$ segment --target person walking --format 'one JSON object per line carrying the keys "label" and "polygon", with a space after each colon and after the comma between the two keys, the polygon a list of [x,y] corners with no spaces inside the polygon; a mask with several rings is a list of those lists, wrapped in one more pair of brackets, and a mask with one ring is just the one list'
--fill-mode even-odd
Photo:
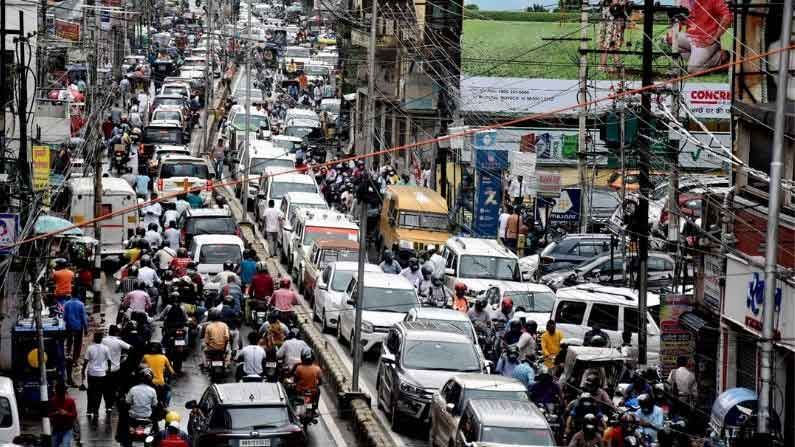
{"label": "person walking", "polygon": [[73,295],[64,305],[64,309],[63,313],[66,330],[66,349],[67,357],[71,352],[71,358],[67,362],[68,369],[67,374],[67,384],[74,386],[72,375],[72,368],[78,362],[81,355],[83,339],[84,335],[88,335],[88,320],[83,302]]}
{"label": "person walking", "polygon": [[220,180],[223,176],[224,159],[225,155],[224,141],[223,137],[218,140],[216,144],[213,148],[211,152],[211,157],[213,161],[213,167],[215,172],[216,178]]}
{"label": "person walking", "polygon": [[556,324],[554,320],[549,320],[546,326],[546,330],[541,337],[541,342],[544,364],[549,368],[554,367],[556,355],[560,352],[563,335],[561,331],[556,330]]}
{"label": "person walking", "polygon": [[517,209],[513,208],[510,215],[507,219],[505,231],[504,241],[504,245],[512,251],[516,251],[519,232],[520,226],[520,218]]}
{"label": "person walking", "polygon": [[268,207],[263,214],[264,225],[268,243],[268,249],[270,257],[276,257],[276,251],[277,241],[284,217],[283,213],[279,210],[275,208],[275,203],[273,199],[268,201]]}
{"label": "person walking", "polygon": [[691,362],[687,356],[679,356],[677,359],[677,368],[671,371],[667,379],[667,381],[671,388],[673,395],[683,402],[690,406],[694,405],[697,399],[697,382],[695,374],[690,370]]}
{"label": "person walking", "polygon": [[[103,337],[103,333],[99,331],[94,333],[93,342],[87,349],[81,375],[87,383],[87,405],[86,414],[89,420],[97,421],[98,413],[101,400],[105,392],[107,373],[112,369],[111,355],[108,347],[102,344]],[[108,403],[106,400],[106,412],[110,412],[112,407],[108,408]]]}
{"label": "person walking", "polygon": [[52,427],[52,447],[71,447],[74,434],[74,428],[77,416],[75,400],[67,394],[67,388],[64,382],[60,381],[55,384],[53,397],[49,403],[49,416]]}
{"label": "person walking", "polygon": [[105,391],[104,396],[106,404],[106,411],[115,405],[119,396],[121,379],[121,360],[122,352],[130,350],[131,346],[119,337],[120,331],[116,325],[111,325],[108,330],[108,336],[103,338],[102,344],[108,348],[111,364],[110,371],[107,375]]}
{"label": "person walking", "polygon": [[75,274],[68,266],[66,259],[62,258],[55,259],[55,267],[52,276],[54,284],[54,297],[56,301],[62,301],[67,299],[73,295],[73,283]]}

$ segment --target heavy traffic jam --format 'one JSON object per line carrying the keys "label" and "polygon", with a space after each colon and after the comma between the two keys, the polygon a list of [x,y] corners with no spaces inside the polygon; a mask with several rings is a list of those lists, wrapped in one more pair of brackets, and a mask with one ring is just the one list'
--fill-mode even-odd
{"label": "heavy traffic jam", "polygon": [[[103,445],[181,447],[367,444],[354,427],[332,438],[328,426],[346,422],[343,394],[352,390],[331,388],[330,362],[359,372],[372,419],[391,445],[471,446],[492,445],[589,447],[727,445],[719,421],[697,408],[699,389],[690,355],[679,355],[673,367],[662,367],[660,295],[674,291],[675,261],[666,251],[649,253],[648,301],[640,308],[634,264],[622,257],[617,236],[608,231],[570,234],[532,221],[521,196],[502,202],[497,235],[477,238],[451,223],[448,205],[427,166],[414,167],[382,158],[350,155],[351,114],[356,100],[344,94],[334,15],[310,14],[300,3],[243,0],[229,11],[216,11],[212,5],[157,1],[159,19],[126,49],[120,81],[106,86],[98,161],[79,153],[86,141],[72,137],[59,154],[69,166],[41,234],[52,242],[42,295],[49,401],[46,409],[37,408],[38,364],[32,320],[20,320],[15,329],[20,341],[14,355],[25,367],[12,382],[17,390],[0,400],[0,414],[11,398],[20,406],[6,415],[18,445],[42,445],[24,420],[42,412],[50,418],[52,446]],[[720,410],[735,418],[752,396],[728,396]],[[80,75],[50,94],[56,99],[86,90]],[[645,325],[645,361],[638,362],[639,330]],[[746,435],[742,428],[732,434],[734,443]],[[108,437],[90,437],[104,426]]]}

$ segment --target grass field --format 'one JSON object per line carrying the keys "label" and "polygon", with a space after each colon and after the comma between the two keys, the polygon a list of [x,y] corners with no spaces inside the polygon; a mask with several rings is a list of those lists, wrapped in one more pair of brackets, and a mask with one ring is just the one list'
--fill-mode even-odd
{"label": "grass field", "polygon": [[[579,38],[580,25],[576,23],[522,22],[474,20],[465,20],[462,39],[463,55],[463,72],[468,76],[486,76],[536,78],[577,79],[578,41],[546,41],[541,39],[557,37]],[[637,28],[628,28],[625,34],[626,49],[640,50],[642,46],[642,30],[639,23]],[[589,79],[611,79],[615,76],[606,73],[598,67],[599,56],[593,53],[589,58]],[[638,56],[622,56],[629,79],[638,78],[642,59]],[[670,58],[662,56],[654,60],[656,72],[663,78],[670,65]],[[723,73],[698,78],[698,82],[726,82],[729,76]],[[590,25],[587,32],[591,40],[588,47],[595,48],[599,29],[594,25]],[[663,26],[655,26],[655,41],[661,41],[667,29]],[[729,46],[732,38],[727,34],[723,36],[724,48]],[[655,50],[660,51],[670,51],[669,47]]]}

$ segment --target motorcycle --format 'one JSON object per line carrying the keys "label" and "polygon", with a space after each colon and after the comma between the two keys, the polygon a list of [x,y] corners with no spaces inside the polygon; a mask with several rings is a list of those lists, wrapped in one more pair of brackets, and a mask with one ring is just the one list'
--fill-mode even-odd
{"label": "motorcycle", "polygon": [[319,389],[315,392],[308,390],[301,393],[297,392],[293,378],[285,378],[285,385],[296,415],[301,422],[306,431],[309,425],[318,423],[318,413]]}
{"label": "motorcycle", "polygon": [[475,330],[478,340],[478,344],[481,348],[484,356],[488,361],[496,362],[499,358],[500,352],[495,350],[495,345],[496,333],[494,329],[486,323],[480,322],[476,322],[474,325]]}
{"label": "motorcycle", "polygon": [[148,419],[131,419],[129,426],[129,431],[130,447],[151,447],[154,442],[152,421]]}
{"label": "motorcycle", "polygon": [[125,172],[126,166],[129,161],[129,155],[128,151],[123,144],[119,144],[114,148],[113,163],[117,170],[120,175]]}
{"label": "motorcycle", "polygon": [[536,403],[537,406],[546,419],[551,430],[554,434],[557,445],[564,445],[563,438],[565,425],[561,413],[559,404],[554,402],[549,403]]}
{"label": "motorcycle", "polygon": [[279,371],[281,370],[279,362],[276,354],[278,350],[274,347],[266,350],[266,358],[265,367],[263,371],[263,375],[266,381],[270,383],[276,383],[279,379]]}
{"label": "motorcycle", "polygon": [[168,338],[168,343],[166,347],[166,355],[170,360],[176,372],[181,374],[183,362],[187,357],[189,353],[188,346],[188,334],[189,332],[187,327],[174,329],[169,331]]}
{"label": "motorcycle", "polygon": [[271,297],[267,297],[263,300],[253,299],[252,298],[250,306],[249,322],[251,327],[255,329],[259,329],[267,320],[268,303]]}
{"label": "motorcycle", "polygon": [[221,383],[224,381],[226,374],[226,355],[225,351],[208,351],[206,354],[209,365],[208,372],[212,383]]}

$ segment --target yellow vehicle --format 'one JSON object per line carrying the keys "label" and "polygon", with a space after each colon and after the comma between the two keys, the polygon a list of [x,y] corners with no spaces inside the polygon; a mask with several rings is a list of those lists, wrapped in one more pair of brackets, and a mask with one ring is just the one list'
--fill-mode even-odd
{"label": "yellow vehicle", "polygon": [[379,222],[379,231],[382,248],[395,250],[395,257],[403,265],[412,257],[425,250],[430,243],[440,248],[451,236],[448,230],[449,226],[448,210],[446,200],[438,193],[432,189],[414,186],[389,186],[385,195]]}

